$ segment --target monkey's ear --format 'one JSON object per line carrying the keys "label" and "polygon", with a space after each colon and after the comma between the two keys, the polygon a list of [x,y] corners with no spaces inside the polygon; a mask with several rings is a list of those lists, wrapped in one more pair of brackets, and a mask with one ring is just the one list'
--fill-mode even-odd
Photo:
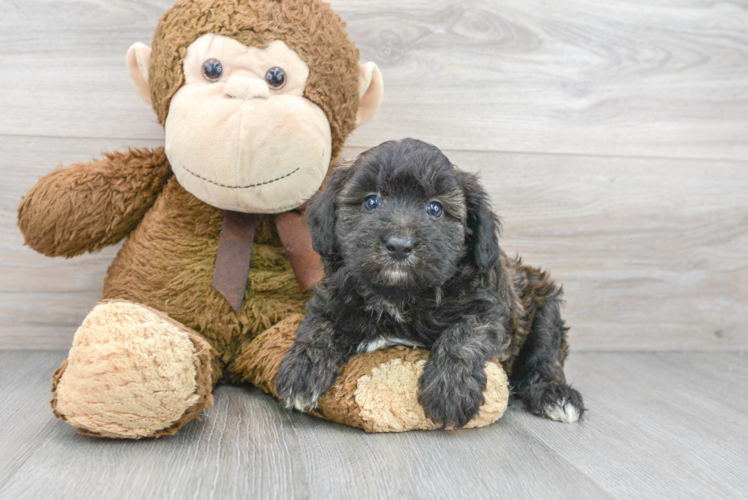
{"label": "monkey's ear", "polygon": [[150,64],[151,48],[139,42],[131,46],[127,53],[126,59],[127,63],[127,67],[132,81],[138,93],[148,104],[152,104],[148,79]]}
{"label": "monkey's ear", "polygon": [[474,263],[478,269],[485,272],[495,265],[500,256],[499,236],[500,224],[498,217],[493,211],[490,202],[490,198],[482,186],[477,176],[471,173],[460,171],[467,208],[467,241]]}
{"label": "monkey's ear", "polygon": [[336,214],[337,204],[336,199],[349,175],[349,167],[337,167],[330,175],[323,190],[319,191],[308,200],[306,211],[306,220],[312,236],[312,243],[314,250],[326,259],[333,259],[338,251],[335,234]]}
{"label": "monkey's ear", "polygon": [[359,66],[359,105],[356,118],[356,126],[362,125],[369,121],[380,107],[383,97],[383,80],[381,72],[375,63],[368,62]]}

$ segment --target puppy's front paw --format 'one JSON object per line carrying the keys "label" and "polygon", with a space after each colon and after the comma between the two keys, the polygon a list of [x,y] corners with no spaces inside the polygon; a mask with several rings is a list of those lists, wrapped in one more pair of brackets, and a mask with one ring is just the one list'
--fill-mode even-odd
{"label": "puppy's front paw", "polygon": [[535,415],[566,423],[573,423],[582,419],[585,409],[582,395],[578,391],[563,383],[556,381],[549,382],[536,380],[532,383],[519,387],[517,394],[529,411]]}
{"label": "puppy's front paw", "polygon": [[540,386],[542,390],[536,401],[536,407],[531,409],[534,413],[547,418],[565,423],[573,423],[580,420],[585,410],[582,395],[574,389],[566,385],[549,384],[545,386]]}
{"label": "puppy's front paw", "polygon": [[462,366],[441,362],[437,359],[430,358],[425,365],[424,372],[419,381],[420,391],[419,402],[422,406],[427,417],[445,428],[465,426],[478,412],[484,401],[483,393],[486,388],[487,378],[482,366],[472,369]]}
{"label": "puppy's front paw", "polygon": [[316,408],[319,397],[332,386],[338,374],[339,367],[325,356],[320,350],[294,343],[281,363],[275,380],[278,396],[287,408],[293,408],[304,412]]}

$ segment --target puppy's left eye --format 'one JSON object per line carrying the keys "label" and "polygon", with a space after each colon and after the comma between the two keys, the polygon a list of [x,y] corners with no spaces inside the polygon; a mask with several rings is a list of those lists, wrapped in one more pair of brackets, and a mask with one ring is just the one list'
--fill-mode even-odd
{"label": "puppy's left eye", "polygon": [[443,210],[442,206],[439,202],[433,201],[427,205],[426,210],[427,214],[432,217],[438,219],[443,215]]}
{"label": "puppy's left eye", "polygon": [[372,211],[379,207],[382,202],[381,198],[377,195],[369,195],[365,200],[363,205],[366,211]]}

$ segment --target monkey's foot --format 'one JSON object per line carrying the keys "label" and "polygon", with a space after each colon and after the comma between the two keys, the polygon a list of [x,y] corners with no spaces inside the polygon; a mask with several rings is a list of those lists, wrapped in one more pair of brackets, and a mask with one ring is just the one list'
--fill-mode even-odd
{"label": "monkey's foot", "polygon": [[[440,427],[426,417],[423,409],[418,400],[418,381],[428,356],[428,351],[399,346],[394,348],[356,355],[344,365],[334,386],[319,398],[317,407],[307,413],[344,424],[361,428],[368,432],[399,432],[413,430],[430,430]],[[261,334],[246,346],[231,368],[241,380],[254,384],[277,397],[274,380],[283,357],[295,339],[295,331],[303,315],[292,315]],[[509,393],[507,377],[499,363],[489,362],[484,366],[488,380],[484,395],[485,401],[478,414],[465,427],[481,427],[489,425],[499,419],[507,408]]]}
{"label": "monkey's foot", "polygon": [[[440,427],[425,416],[423,408],[418,401],[418,383],[428,356],[428,351],[399,346],[394,348],[355,356],[344,366],[336,383],[320,400],[318,409],[321,414],[327,418],[359,427],[369,432],[400,432],[412,430],[432,430]],[[487,386],[483,394],[485,400],[478,413],[465,427],[470,428],[490,425],[502,416],[507,407],[509,392],[506,374],[499,364],[489,361],[485,366]]]}
{"label": "monkey's foot", "polygon": [[84,434],[102,437],[139,439],[173,434],[212,404],[211,362],[213,349],[201,336],[162,313],[141,305],[124,301],[101,302],[88,315],[76,333],[68,358],[53,376],[53,407],[55,415],[77,428]]}

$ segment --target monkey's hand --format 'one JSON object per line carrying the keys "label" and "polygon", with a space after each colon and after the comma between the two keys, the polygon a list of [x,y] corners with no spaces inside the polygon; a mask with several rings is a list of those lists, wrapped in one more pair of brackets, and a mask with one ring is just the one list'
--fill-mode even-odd
{"label": "monkey's hand", "polygon": [[88,251],[92,252],[116,243],[126,236],[134,229],[154,203],[170,175],[170,168],[163,148],[106,153],[103,159],[56,169],[39,180],[23,199],[18,210],[18,224],[28,245],[47,256],[60,256],[71,257]]}
{"label": "monkey's hand", "polygon": [[[428,351],[402,346],[354,355],[343,364],[333,386],[319,398],[317,407],[311,414],[347,425],[359,427],[369,432],[399,432],[419,429],[430,430],[437,427],[432,420],[428,419],[418,401],[419,379],[429,355]],[[279,367],[284,357],[295,341],[302,314],[292,314],[248,343],[232,364],[230,371],[237,373],[242,381],[251,383],[274,396],[278,396],[276,382]],[[507,377],[500,364],[494,359],[485,364],[484,370],[487,377],[487,387],[483,394],[485,401],[479,412],[465,427],[481,427],[491,424],[501,417],[506,409],[509,394]],[[284,381],[281,385],[288,388],[294,385]]]}

